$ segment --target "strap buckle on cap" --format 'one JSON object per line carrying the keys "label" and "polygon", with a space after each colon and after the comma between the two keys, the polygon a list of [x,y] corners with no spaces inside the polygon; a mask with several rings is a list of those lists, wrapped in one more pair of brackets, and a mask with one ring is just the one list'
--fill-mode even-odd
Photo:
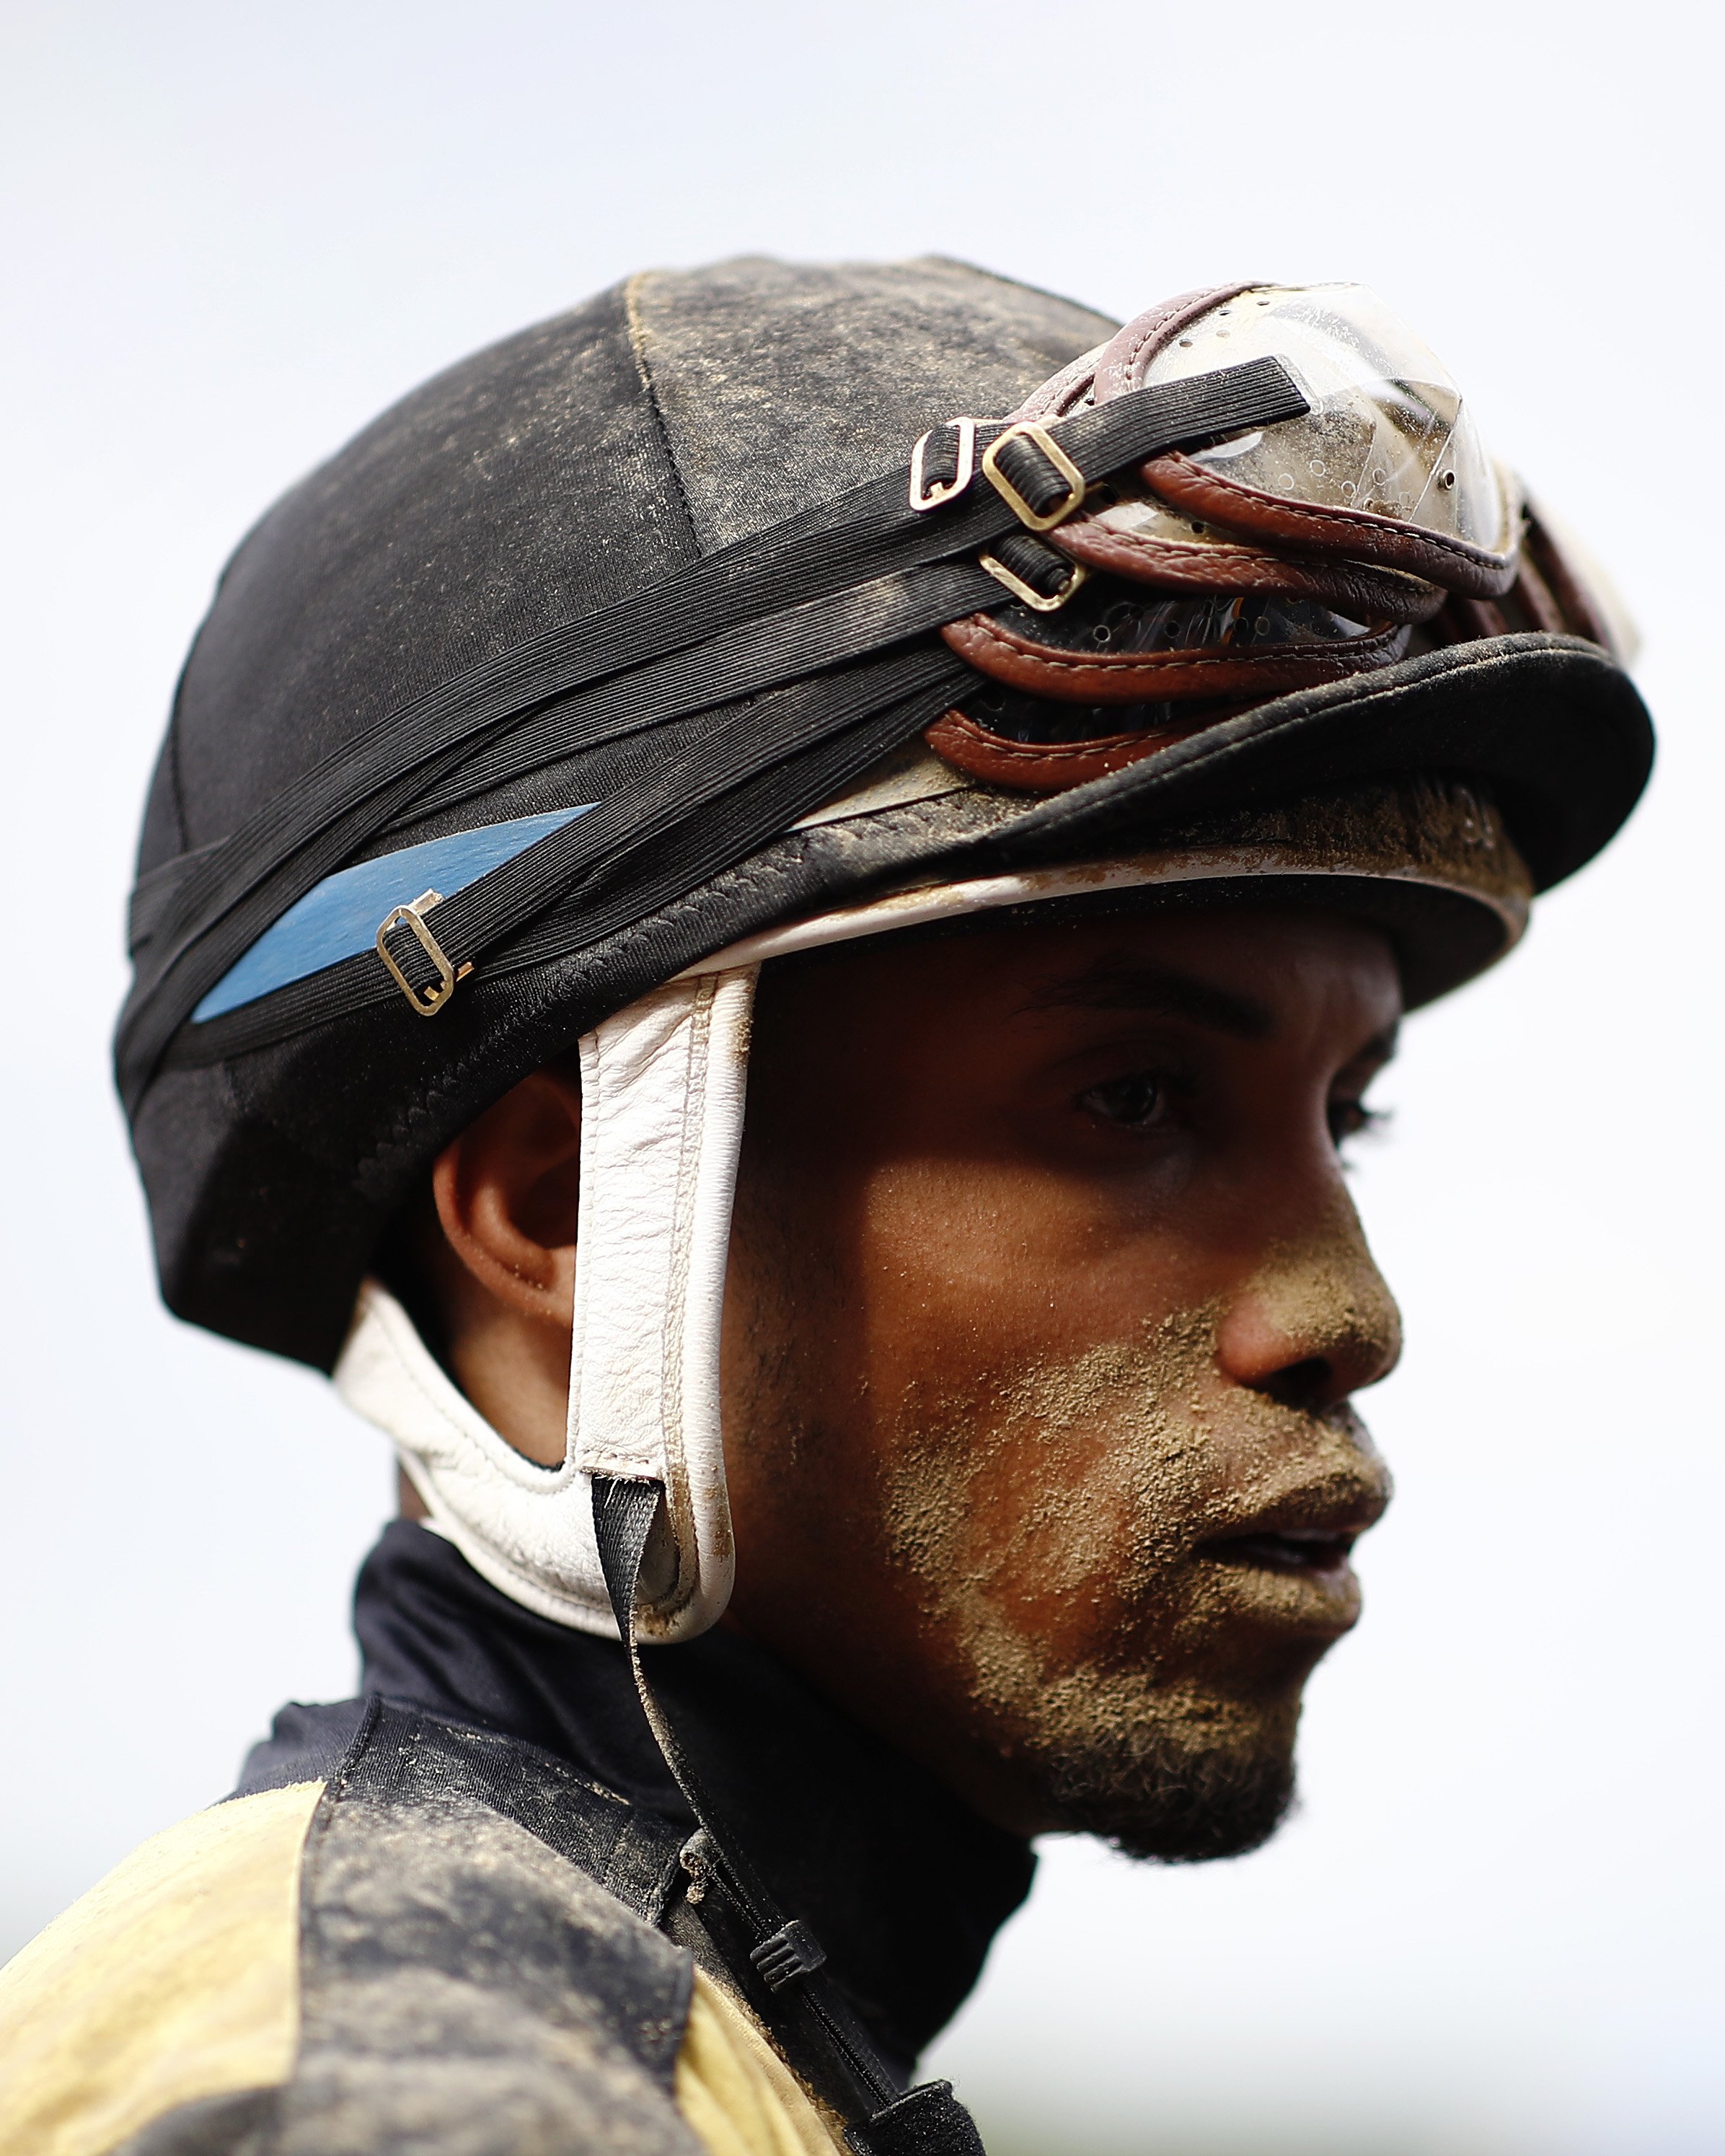
{"label": "strap buckle on cap", "polygon": [[1038,613],[1052,613],[1062,608],[1086,580],[1090,572],[1085,564],[1071,560],[1038,540],[1014,531],[978,557],[978,566],[1021,603]]}
{"label": "strap buckle on cap", "polygon": [[[945,423],[942,429],[932,429],[919,437],[911,454],[908,503],[913,511],[924,513],[965,492],[976,470],[977,422],[972,418],[957,418]],[[957,429],[957,441],[952,446],[953,476],[932,480],[927,476],[927,448],[934,434],[947,429]]]}
{"label": "strap buckle on cap", "polygon": [[1045,427],[1033,422],[1021,422],[1007,429],[990,444],[981,459],[984,474],[1025,528],[1038,532],[1055,528],[1081,505],[1087,487],[1084,475]]}
{"label": "strap buckle on cap", "polygon": [[[436,1015],[448,1004],[456,984],[474,971],[471,961],[455,966],[426,924],[424,915],[442,901],[442,893],[429,889],[409,902],[395,906],[379,926],[375,940],[377,952],[416,1014],[428,1018]],[[405,925],[439,973],[437,982],[421,990],[415,988],[388,947],[387,938],[393,931]]]}

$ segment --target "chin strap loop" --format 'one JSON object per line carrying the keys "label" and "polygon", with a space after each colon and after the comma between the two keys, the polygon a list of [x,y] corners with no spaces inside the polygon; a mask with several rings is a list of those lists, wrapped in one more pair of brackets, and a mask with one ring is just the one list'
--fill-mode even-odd
{"label": "chin strap loop", "polygon": [[846,2138],[855,2156],[985,2156],[974,2123],[947,2082],[927,2082],[902,2093],[831,1977],[822,1948],[806,1924],[785,1917],[750,1865],[714,1828],[712,1808],[644,1671],[634,1622],[639,1573],[648,1538],[664,1498],[660,1483],[593,1476],[593,1523],[602,1569],[644,1713],[665,1761],[700,1826],[685,1855],[685,1865],[700,1886],[699,1918],[733,1963],[738,1953],[752,1965],[767,1989],[757,2008],[789,2057],[819,2097],[847,2119]]}

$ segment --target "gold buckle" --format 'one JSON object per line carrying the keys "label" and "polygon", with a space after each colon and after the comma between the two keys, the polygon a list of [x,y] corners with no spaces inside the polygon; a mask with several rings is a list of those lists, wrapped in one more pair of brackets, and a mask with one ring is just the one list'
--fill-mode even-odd
{"label": "gold buckle", "polygon": [[[982,470],[1025,528],[1040,533],[1060,524],[1081,504],[1087,487],[1083,474],[1045,427],[1024,421],[1009,429],[991,443],[982,458]],[[1047,458],[1068,485],[1067,497],[1050,513],[1040,515],[1001,470],[997,459],[1002,449],[1017,438],[1029,439]]]}
{"label": "gold buckle", "polygon": [[957,418],[945,424],[958,428],[957,474],[952,480],[924,487],[925,449],[935,429],[927,430],[917,441],[911,454],[908,503],[913,511],[924,513],[962,494],[969,485],[976,468],[975,449],[977,423],[973,418]]}
{"label": "gold buckle", "polygon": [[[416,1014],[428,1018],[438,1014],[447,1004],[457,983],[474,971],[471,961],[455,967],[424,921],[424,915],[442,901],[442,894],[429,889],[408,903],[395,906],[380,925],[375,941],[377,953]],[[395,929],[405,924],[438,970],[438,983],[421,992],[407,978],[387,947],[386,937]]]}
{"label": "gold buckle", "polygon": [[1051,613],[1062,608],[1086,580],[1090,572],[1086,565],[1075,562],[1070,563],[1068,576],[1058,591],[1051,596],[1042,595],[993,554],[986,552],[978,557],[978,566],[1025,604],[1038,613]]}

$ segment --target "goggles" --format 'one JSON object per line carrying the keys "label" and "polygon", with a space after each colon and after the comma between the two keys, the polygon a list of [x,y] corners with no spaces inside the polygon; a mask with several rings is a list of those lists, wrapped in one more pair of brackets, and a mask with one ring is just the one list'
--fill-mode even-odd
{"label": "goggles", "polygon": [[[991,767],[986,704],[973,696],[928,729],[929,743],[976,775],[1015,786],[1070,785],[1194,732],[1227,710],[1389,665],[1419,649],[1527,629],[1580,635],[1615,650],[1607,606],[1516,485],[1486,454],[1461,393],[1434,354],[1364,286],[1231,286],[1173,301],[1128,325],[1111,343],[1050,382],[1020,418],[1058,420],[1146,387],[1179,382],[1243,360],[1276,358],[1297,383],[1310,408],[1301,415],[1153,456],[1134,470],[1088,488],[1064,516],[1002,540],[984,562],[1010,601],[947,626],[945,639],[970,665],[1014,693],[1014,721]],[[1123,708],[1119,721],[1076,742],[1069,709]],[[1024,753],[1036,742],[1060,751],[1056,767]],[[1127,727],[1126,709],[1154,713],[1154,723]]]}
{"label": "goggles", "polygon": [[1241,292],[1147,351],[1122,377],[1167,382],[1224,365],[1237,346],[1244,357],[1273,351],[1281,356],[1313,407],[1300,421],[1266,428],[1191,454],[1155,457],[1143,469],[1150,490],[1174,507],[1276,546],[1398,567],[1473,597],[1498,596],[1513,583],[1518,536],[1517,492],[1487,457],[1461,393],[1430,350],[1361,285]]}

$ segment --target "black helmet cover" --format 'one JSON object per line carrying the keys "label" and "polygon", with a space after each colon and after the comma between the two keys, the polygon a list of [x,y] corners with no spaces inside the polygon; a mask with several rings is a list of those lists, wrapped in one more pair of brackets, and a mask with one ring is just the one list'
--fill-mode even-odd
{"label": "black helmet cover", "polygon": [[[974,884],[1137,852],[1239,810],[1426,778],[1461,783],[1489,807],[1537,889],[1569,874],[1609,839],[1645,781],[1651,733],[1631,685],[1579,612],[1438,589],[1402,541],[1353,564],[1317,552],[1291,570],[1280,527],[1239,537],[1230,573],[1270,580],[1244,621],[1286,671],[1207,696],[1158,674],[1157,695],[1059,691],[1071,570],[1120,578],[1114,617],[1144,582],[1154,474],[1193,468],[1230,516],[1287,518],[1202,462],[1209,448],[1310,418],[1312,394],[1273,353],[1162,381],[1096,373],[1117,326],[1073,304],[947,261],[813,268],[747,260],[641,277],[463,362],[406,398],[274,507],[235,554],[187,662],[146,811],[132,919],[136,979],[116,1050],[168,1302],[193,1322],[327,1368],[339,1351],[372,1250],[428,1160],[494,1097],[647,993],[728,945],[910,886]],[[1402,939],[1414,1000],[1454,985],[1509,940],[1453,901]],[[1347,605],[1383,613],[1368,665]],[[823,817],[835,798],[874,788],[871,813]],[[1144,636],[1171,634],[1159,584]],[[1004,425],[1027,399],[1047,424]],[[978,635],[1010,663],[975,665]]]}

